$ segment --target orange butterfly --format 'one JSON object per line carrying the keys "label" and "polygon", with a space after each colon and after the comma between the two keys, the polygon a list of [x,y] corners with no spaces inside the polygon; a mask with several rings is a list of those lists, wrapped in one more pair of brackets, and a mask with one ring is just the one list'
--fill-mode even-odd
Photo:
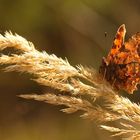
{"label": "orange butterfly", "polygon": [[114,40],[113,43],[112,47],[109,53],[106,58],[104,56],[102,60],[102,64],[100,67],[99,71],[109,83],[113,85],[117,90],[122,89],[126,91],[131,94],[132,93],[136,90],[137,90],[137,85],[140,84],[140,33],[137,33],[132,36],[127,42],[124,42],[126,31],[125,25],[124,24],[119,27]]}

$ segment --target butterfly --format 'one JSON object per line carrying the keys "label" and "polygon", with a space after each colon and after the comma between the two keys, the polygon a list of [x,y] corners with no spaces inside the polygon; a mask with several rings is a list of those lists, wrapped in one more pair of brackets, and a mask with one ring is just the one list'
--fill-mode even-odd
{"label": "butterfly", "polygon": [[126,29],[124,24],[118,28],[117,32],[113,41],[112,47],[107,56],[108,57],[103,57],[102,62],[102,63],[99,69],[99,73],[117,90],[124,90],[130,94],[132,94],[136,89],[137,91],[137,87],[140,83],[140,33],[137,33],[132,36],[129,40],[125,42]]}

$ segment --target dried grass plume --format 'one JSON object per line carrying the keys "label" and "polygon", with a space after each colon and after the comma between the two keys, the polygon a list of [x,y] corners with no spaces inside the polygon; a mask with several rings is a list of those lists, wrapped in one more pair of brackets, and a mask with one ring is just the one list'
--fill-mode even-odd
{"label": "dried grass plume", "polygon": [[[12,48],[16,50],[13,54],[7,55],[2,52],[0,58],[0,65],[6,64],[4,70],[7,72],[11,71],[24,72],[35,75],[33,80],[39,84],[50,87],[58,91],[58,93],[45,93],[40,95],[34,94],[20,95],[21,98],[31,99],[48,103],[56,105],[64,105],[67,107],[61,110],[67,113],[73,113],[79,110],[81,111],[81,117],[87,119],[96,121],[99,126],[103,129],[110,131],[114,136],[118,136],[122,138],[127,136],[128,139],[132,140],[136,140],[140,139],[140,130],[135,127],[135,124],[140,125],[140,105],[133,103],[128,99],[122,96],[116,91],[112,87],[111,85],[107,83],[99,73],[94,68],[84,67],[80,65],[76,66],[71,66],[67,59],[65,60],[58,58],[55,54],[49,55],[46,51],[41,52],[36,49],[33,44],[22,37],[16,34],[14,35],[10,32],[6,32],[4,36],[0,34],[0,51],[8,48]],[[120,122],[120,127],[109,126],[108,123],[114,121]],[[107,123],[107,125],[104,124]]]}

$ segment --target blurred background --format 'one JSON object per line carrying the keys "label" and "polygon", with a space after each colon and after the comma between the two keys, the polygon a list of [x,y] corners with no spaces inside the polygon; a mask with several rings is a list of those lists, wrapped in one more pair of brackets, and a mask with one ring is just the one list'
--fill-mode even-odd
{"label": "blurred background", "polygon": [[[0,33],[2,34],[6,31],[10,30],[14,33],[18,33],[20,35],[33,42],[38,50],[44,50],[51,54],[54,53],[58,56],[64,58],[66,57],[72,65],[82,64],[83,65],[91,66],[98,70],[102,57],[107,55],[118,27],[124,23],[127,29],[127,33],[126,40],[133,34],[140,31],[140,1],[136,0],[131,1],[127,0],[53,0],[0,0]],[[95,123],[85,120],[80,119],[79,113],[70,115],[65,114],[59,111],[62,107],[55,106],[40,102],[29,100],[20,99],[15,95],[29,93],[43,93],[44,87],[38,85],[34,82],[30,80],[30,75],[11,72],[12,73],[4,73],[1,69],[0,76],[0,140],[117,140],[117,138],[111,138],[109,133],[99,129]],[[135,102],[139,102],[140,98],[139,91],[133,95],[127,95]]]}

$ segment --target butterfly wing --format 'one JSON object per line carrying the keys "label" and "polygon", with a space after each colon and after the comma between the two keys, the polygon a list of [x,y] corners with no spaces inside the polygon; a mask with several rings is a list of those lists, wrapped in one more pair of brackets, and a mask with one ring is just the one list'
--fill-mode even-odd
{"label": "butterfly wing", "polygon": [[122,24],[118,29],[114,39],[112,47],[106,59],[108,63],[109,61],[109,63],[113,61],[114,61],[115,64],[116,57],[118,57],[119,52],[120,54],[120,48],[121,50],[124,46],[122,45],[124,45],[124,41],[126,32],[126,29],[124,24]]}

